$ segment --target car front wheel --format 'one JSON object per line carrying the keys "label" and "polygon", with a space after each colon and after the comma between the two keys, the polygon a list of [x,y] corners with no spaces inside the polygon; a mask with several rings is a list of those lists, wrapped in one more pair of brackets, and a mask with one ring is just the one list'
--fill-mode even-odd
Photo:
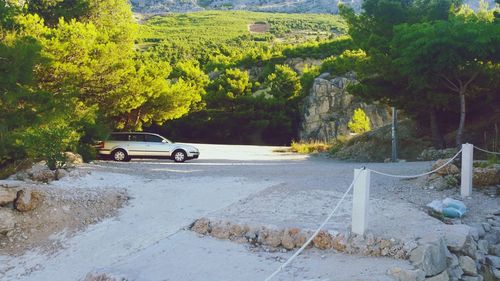
{"label": "car front wheel", "polygon": [[128,161],[128,155],[125,150],[120,149],[118,149],[114,151],[113,150],[112,157],[114,161],[123,162]]}
{"label": "car front wheel", "polygon": [[172,157],[175,162],[185,162],[187,158],[187,154],[183,151],[182,150],[178,150],[174,152]]}

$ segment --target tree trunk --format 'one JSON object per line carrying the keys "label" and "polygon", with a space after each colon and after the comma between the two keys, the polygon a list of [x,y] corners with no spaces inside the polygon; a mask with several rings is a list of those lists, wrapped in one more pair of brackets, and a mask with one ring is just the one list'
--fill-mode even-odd
{"label": "tree trunk", "polygon": [[435,109],[431,109],[430,114],[430,124],[432,137],[435,149],[441,149],[445,148],[445,144],[444,139],[440,131],[439,123],[438,121],[437,110]]}
{"label": "tree trunk", "polygon": [[465,123],[466,113],[465,94],[465,90],[460,90],[459,94],[460,100],[460,121],[456,136],[456,143],[457,147],[462,145],[463,134]]}

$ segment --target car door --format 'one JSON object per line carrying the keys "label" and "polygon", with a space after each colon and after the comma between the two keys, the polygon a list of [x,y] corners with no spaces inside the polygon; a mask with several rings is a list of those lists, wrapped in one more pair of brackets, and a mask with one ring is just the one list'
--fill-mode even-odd
{"label": "car door", "polygon": [[147,145],[148,155],[148,156],[161,157],[166,157],[170,156],[171,152],[170,149],[171,147],[169,143],[164,139],[156,135],[150,134],[145,134],[145,140]]}
{"label": "car door", "polygon": [[128,150],[130,155],[133,156],[139,156],[148,155],[147,144],[144,138],[144,134],[129,134],[129,140],[127,143]]}

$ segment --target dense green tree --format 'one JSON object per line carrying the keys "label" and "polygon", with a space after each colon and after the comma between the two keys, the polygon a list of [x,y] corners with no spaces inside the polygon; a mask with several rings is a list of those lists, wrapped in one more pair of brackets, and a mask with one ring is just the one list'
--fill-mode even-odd
{"label": "dense green tree", "polygon": [[456,136],[456,144],[461,145],[465,123],[466,111],[466,96],[473,95],[475,86],[481,75],[487,75],[489,64],[499,64],[500,26],[487,21],[465,21],[459,17],[451,20],[400,26],[396,28],[393,44],[395,56],[395,64],[404,76],[408,77],[409,85],[416,89],[433,89],[444,87],[456,94],[460,101],[460,120]]}
{"label": "dense green tree", "polygon": [[[361,96],[367,100],[379,100],[404,110],[409,115],[421,121],[429,120],[432,133],[436,147],[442,147],[444,142],[440,128],[443,119],[454,111],[454,96],[445,84],[435,84],[430,88],[430,84],[419,80],[433,77],[428,76],[411,75],[402,71],[395,60],[403,58],[399,48],[407,43],[412,45],[425,43],[405,41],[395,47],[393,39],[396,32],[404,33],[397,26],[405,25],[431,24],[435,22],[450,22],[454,14],[464,13],[464,9],[457,10],[457,3],[453,1],[415,0],[409,1],[387,0],[368,0],[363,2],[363,12],[359,15],[344,7],[340,10],[349,25],[349,33],[353,40],[353,44],[366,52],[366,57],[362,64],[354,67],[358,75],[359,84],[352,86],[352,92]],[[433,50],[434,57],[427,57],[428,61],[413,61],[413,66],[434,64],[441,56],[437,56],[437,50]],[[436,48],[440,39],[436,35],[429,32],[427,37]],[[461,32],[460,28],[465,27],[456,25],[454,29],[449,30],[454,35]],[[469,10],[464,15],[477,14],[493,14],[490,12],[480,11],[476,13]],[[440,49],[441,54],[445,57],[447,51]],[[419,55],[421,50],[414,49]],[[478,34],[468,34],[474,37]],[[470,42],[470,37],[466,42]]]}
{"label": "dense green tree", "polygon": [[295,71],[286,65],[275,65],[275,71],[268,76],[266,82],[268,85],[271,94],[275,97],[279,99],[291,100],[298,97],[301,93],[302,88],[301,86],[300,79]]}
{"label": "dense green tree", "polygon": [[67,20],[75,19],[79,19],[84,16],[89,12],[89,0],[28,0],[26,4],[27,9],[29,13],[36,14],[43,18],[46,23],[50,25],[54,25],[58,23],[59,19],[61,17]]}

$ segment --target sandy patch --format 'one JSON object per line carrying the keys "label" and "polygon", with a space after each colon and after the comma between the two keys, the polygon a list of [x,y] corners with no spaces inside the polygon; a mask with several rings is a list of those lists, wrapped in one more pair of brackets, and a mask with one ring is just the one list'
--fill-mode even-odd
{"label": "sandy patch", "polygon": [[270,27],[271,26],[267,23],[251,23],[253,24],[249,24],[248,27],[249,32],[254,33],[265,33],[269,31]]}

